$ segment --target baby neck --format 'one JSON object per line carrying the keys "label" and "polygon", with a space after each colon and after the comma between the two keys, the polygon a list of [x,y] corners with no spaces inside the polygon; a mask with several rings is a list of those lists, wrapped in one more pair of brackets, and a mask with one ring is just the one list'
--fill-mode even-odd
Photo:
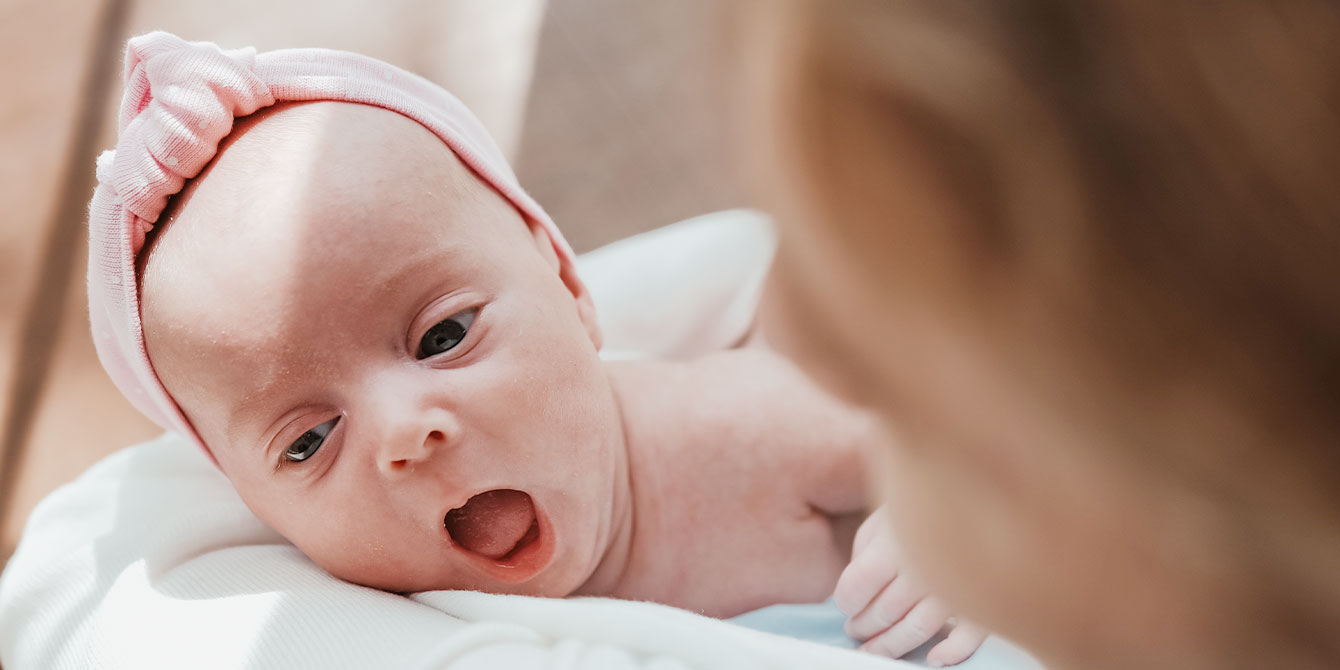
{"label": "baby neck", "polygon": [[645,545],[657,536],[662,483],[656,475],[656,455],[667,441],[682,412],[677,412],[678,403],[665,401],[676,363],[647,360],[610,362],[605,367],[622,425],[623,446],[614,473],[616,484],[612,504],[611,523],[601,560],[587,581],[570,595],[610,596],[618,597],[635,589],[634,583],[641,571],[633,568],[647,560],[651,548]]}

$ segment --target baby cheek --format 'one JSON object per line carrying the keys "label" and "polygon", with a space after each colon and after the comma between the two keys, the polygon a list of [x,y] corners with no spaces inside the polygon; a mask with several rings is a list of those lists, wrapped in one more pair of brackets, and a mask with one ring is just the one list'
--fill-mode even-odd
{"label": "baby cheek", "polygon": [[415,574],[415,564],[406,564],[406,558],[422,554],[423,548],[410,546],[411,537],[395,519],[396,515],[378,504],[374,495],[358,495],[347,483],[341,483],[340,495],[331,496],[322,488],[301,488],[293,485],[292,490],[283,490],[286,485],[271,481],[260,487],[239,487],[239,491],[253,512],[292,543],[317,565],[338,578],[371,587],[394,590],[422,580],[422,575]]}
{"label": "baby cheek", "polygon": [[395,525],[388,523],[375,524],[375,529],[366,523],[341,522],[339,514],[302,523],[290,538],[312,561],[334,576],[353,583],[390,591],[414,591],[441,586],[432,583],[433,575],[426,568],[435,564],[430,555],[431,549]]}

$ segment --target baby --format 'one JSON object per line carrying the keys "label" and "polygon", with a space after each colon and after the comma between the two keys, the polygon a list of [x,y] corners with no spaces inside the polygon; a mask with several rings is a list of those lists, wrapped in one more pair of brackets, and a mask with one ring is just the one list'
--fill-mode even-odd
{"label": "baby", "polygon": [[[823,394],[788,362],[759,348],[736,349],[688,361],[603,362],[592,299],[575,271],[572,253],[542,209],[526,196],[477,122],[453,98],[423,80],[370,59],[330,51],[230,52],[157,33],[131,40],[118,150],[99,160],[99,187],[91,207],[90,309],[100,356],[120,389],[153,419],[198,441],[254,512],[335,577],[397,593],[456,588],[543,596],[594,595],[657,601],[724,618],[774,603],[822,601],[832,593],[850,559],[854,530],[867,515],[862,452],[880,438],[872,421]],[[948,614],[896,570],[896,553],[876,522],[837,594],[853,635],[894,656],[916,648],[941,628]],[[981,643],[980,633],[965,625],[936,648],[943,663],[960,661]]]}

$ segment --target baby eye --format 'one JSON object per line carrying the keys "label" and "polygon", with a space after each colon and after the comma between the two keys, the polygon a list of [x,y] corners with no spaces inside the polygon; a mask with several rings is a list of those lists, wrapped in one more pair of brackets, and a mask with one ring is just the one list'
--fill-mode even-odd
{"label": "baby eye", "polygon": [[457,346],[465,337],[476,316],[477,310],[473,308],[457,313],[429,328],[420,341],[416,357],[420,360],[448,351]]}
{"label": "baby eye", "polygon": [[326,437],[339,420],[338,416],[305,432],[286,449],[283,457],[289,462],[302,462],[313,456],[322,446]]}

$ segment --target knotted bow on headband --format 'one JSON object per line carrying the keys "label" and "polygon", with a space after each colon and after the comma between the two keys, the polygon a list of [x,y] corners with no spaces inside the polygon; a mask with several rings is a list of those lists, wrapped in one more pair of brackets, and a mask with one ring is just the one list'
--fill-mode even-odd
{"label": "knotted bow on headband", "polygon": [[188,42],[162,31],[131,38],[126,49],[125,92],[118,119],[118,146],[97,159],[98,184],[91,202],[88,289],[93,337],[100,360],[119,390],[142,412],[160,426],[189,437],[210,452],[158,378],[148,357],[141,326],[135,259],[170,198],[213,159],[221,140],[231,132],[235,119],[282,101],[342,101],[382,107],[409,117],[435,133],[468,166],[534,224],[544,228],[559,256],[571,262],[574,254],[548,215],[523,191],[501,153],[478,120],[460,101],[429,81],[385,63],[361,55],[324,49],[290,49],[257,54],[253,48],[226,51],[208,42]]}

